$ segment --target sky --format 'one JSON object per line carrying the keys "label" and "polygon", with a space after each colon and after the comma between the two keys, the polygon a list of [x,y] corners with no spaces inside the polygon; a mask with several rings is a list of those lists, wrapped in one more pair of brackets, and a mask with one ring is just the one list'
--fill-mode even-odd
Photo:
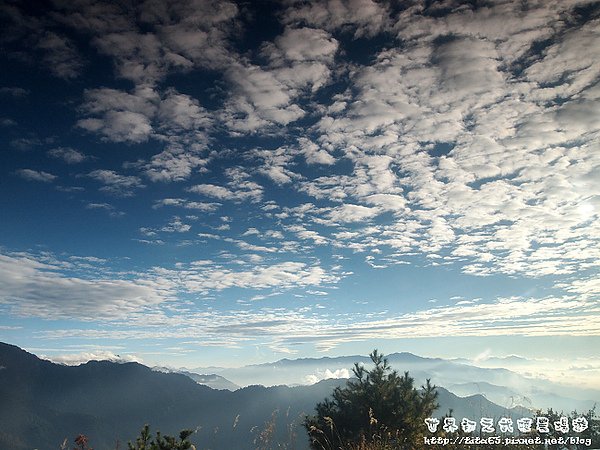
{"label": "sky", "polygon": [[26,2],[2,0],[0,12],[0,340],[60,360],[111,355],[174,367],[233,366],[291,358],[407,351],[426,356],[475,360],[520,355],[531,373],[600,387],[600,2],[582,0],[498,1],[463,2],[341,0],[236,2],[204,0],[145,1],[55,0]]}

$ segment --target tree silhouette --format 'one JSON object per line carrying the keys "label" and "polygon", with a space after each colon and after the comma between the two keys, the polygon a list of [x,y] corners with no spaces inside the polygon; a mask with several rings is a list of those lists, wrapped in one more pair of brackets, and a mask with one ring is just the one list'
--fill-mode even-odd
{"label": "tree silhouette", "polygon": [[162,436],[158,430],[156,433],[156,437],[152,440],[148,425],[145,425],[135,443],[136,444],[128,443],[128,450],[195,450],[195,447],[187,440],[194,432],[191,430],[184,430],[180,432],[179,439],[171,436]]}
{"label": "tree silhouette", "polygon": [[414,381],[406,371],[402,376],[391,368],[386,358],[376,350],[369,355],[375,367],[369,371],[357,363],[352,370],[357,380],[350,380],[344,388],[335,388],[331,397],[316,405],[317,415],[305,418],[304,425],[310,437],[312,448],[322,450],[354,447],[375,442],[386,443],[397,448],[418,448],[426,429],[424,420],[431,415],[438,406],[435,388],[428,379],[420,391],[413,386]]}

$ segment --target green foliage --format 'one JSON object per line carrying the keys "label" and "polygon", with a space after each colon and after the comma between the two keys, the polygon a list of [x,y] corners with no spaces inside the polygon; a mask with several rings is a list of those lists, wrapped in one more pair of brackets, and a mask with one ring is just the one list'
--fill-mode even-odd
{"label": "green foliage", "polygon": [[152,440],[148,424],[145,425],[135,443],[136,444],[128,443],[128,450],[195,450],[195,447],[187,440],[194,432],[190,430],[184,430],[180,432],[179,439],[171,436],[162,436],[158,430],[156,433],[156,437]]}
{"label": "green foliage", "polygon": [[414,380],[406,372],[401,376],[389,366],[387,359],[375,349],[370,356],[375,366],[371,371],[358,364],[352,369],[357,380],[350,380],[344,388],[335,388],[331,398],[316,405],[316,416],[310,416],[305,419],[304,425],[308,432],[313,449],[328,450],[343,448],[407,448],[418,448],[415,443],[421,443],[425,430],[424,420],[431,415],[438,406],[436,402],[437,392],[428,379],[420,391],[413,386]]}

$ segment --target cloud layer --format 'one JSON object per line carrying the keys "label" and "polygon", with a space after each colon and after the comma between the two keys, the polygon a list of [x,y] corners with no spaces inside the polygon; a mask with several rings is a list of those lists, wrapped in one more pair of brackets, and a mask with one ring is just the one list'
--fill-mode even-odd
{"label": "cloud layer", "polygon": [[[0,263],[0,303],[8,316],[109,322],[115,336],[150,339],[153,323],[169,323],[178,331],[160,333],[164,339],[198,339],[203,334],[216,345],[264,344],[283,352],[308,343],[325,350],[346,342],[440,336],[558,335],[597,336],[600,252],[600,19],[596,3],[581,0],[528,2],[493,1],[480,5],[455,1],[398,3],[363,0],[286,1],[265,15],[255,7],[211,0],[144,1],[130,7],[102,0],[71,2],[57,1],[34,14],[15,2],[0,6],[3,29],[0,39],[6,60],[33,71],[66,95],[58,101],[42,84],[0,86],[8,149],[6,178],[25,203],[48,197],[48,208],[21,209],[20,199],[10,203],[10,215],[49,224],[47,243],[6,238]],[[388,292],[415,274],[427,286],[426,272],[435,270],[460,289],[486,282],[487,298],[467,305],[440,299],[444,306],[427,304],[439,291],[430,286],[408,292],[406,304]],[[80,245],[109,262],[94,276],[68,259],[74,250],[55,223],[64,203],[81,210]],[[46,331],[47,336],[107,337],[107,330],[77,328]],[[367,286],[367,307],[355,304],[361,283]],[[64,112],[57,120],[41,91]],[[50,260],[31,248],[48,244]],[[31,124],[55,123],[55,133]],[[125,317],[134,324],[129,330],[120,326]]]}

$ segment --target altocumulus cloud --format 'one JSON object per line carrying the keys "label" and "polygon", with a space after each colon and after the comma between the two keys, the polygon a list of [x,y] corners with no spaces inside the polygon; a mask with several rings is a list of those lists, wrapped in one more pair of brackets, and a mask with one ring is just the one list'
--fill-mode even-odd
{"label": "altocumulus cloud", "polygon": [[115,319],[125,317],[133,312],[160,304],[168,298],[169,286],[160,286],[148,280],[88,279],[65,275],[60,264],[43,262],[31,255],[9,255],[1,254],[0,259],[0,303],[6,305],[17,315],[54,319],[77,318],[81,320]]}
{"label": "altocumulus cloud", "polygon": [[[2,258],[2,300],[14,314],[68,318],[135,317],[138,324],[168,320],[162,308],[184,308],[215,345],[262,336],[280,351],[311,339],[325,349],[350,340],[442,335],[560,334],[597,335],[597,272],[600,265],[600,154],[597,143],[600,139],[600,25],[596,3],[580,0],[533,2],[497,1],[475,4],[456,1],[395,3],[358,0],[289,1],[276,5],[271,18],[279,26],[255,37],[253,7],[209,0],[146,1],[127,8],[113,1],[85,0],[74,3],[56,2],[32,16],[16,2],[0,9],[5,26],[2,38],[11,59],[51,72],[53,83],[77,79],[82,89],[73,91],[63,135],[46,137],[20,128],[24,122],[15,115],[9,141],[16,150],[51,156],[11,167],[9,180],[30,193],[57,180],[76,179],[87,187],[59,194],[88,196],[77,203],[89,219],[96,209],[124,216],[109,248],[124,248],[142,268],[106,278],[73,275],[57,262],[46,262],[32,255],[5,254]],[[428,308],[423,298],[409,308],[388,293],[388,320],[347,312],[346,291],[316,316],[316,302],[301,303],[299,290],[342,286],[347,279],[372,282],[372,270],[393,287],[407,264],[416,270],[445,267],[454,278],[493,287],[485,302]],[[0,86],[1,98],[13,106],[35,100],[35,86]],[[140,231],[163,245],[165,262],[149,261],[132,236]],[[520,282],[543,293],[517,295],[491,278]],[[237,326],[198,311],[216,297],[224,301],[216,309]],[[112,63],[105,73],[89,76],[99,56]],[[263,303],[283,302],[285,311],[270,310],[265,321]],[[181,335],[198,336],[191,328],[180,328]],[[119,197],[107,204],[102,193]],[[585,318],[585,326],[576,327],[576,317]],[[123,336],[144,335],[138,328]],[[66,169],[85,166],[77,175]],[[246,293],[257,301],[243,304]],[[232,309],[237,300],[248,309]]]}
{"label": "altocumulus cloud", "polygon": [[16,171],[16,174],[26,180],[33,181],[38,181],[46,183],[49,183],[55,180],[57,176],[47,172],[30,169],[20,169]]}

